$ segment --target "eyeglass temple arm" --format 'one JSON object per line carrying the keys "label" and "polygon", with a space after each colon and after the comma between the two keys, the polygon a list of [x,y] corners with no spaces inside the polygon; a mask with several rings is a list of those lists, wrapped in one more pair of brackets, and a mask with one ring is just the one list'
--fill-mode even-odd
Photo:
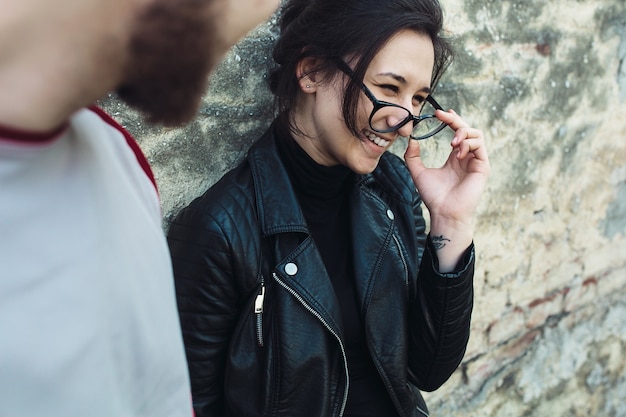
{"label": "eyeglass temple arm", "polygon": [[[339,70],[340,70],[346,74],[353,82],[355,82],[354,77],[354,73],[350,67],[340,58],[332,58]],[[361,89],[365,94],[369,100],[376,104],[379,101],[367,87],[362,83],[357,83],[360,85]]]}
{"label": "eyeglass temple arm", "polygon": [[443,110],[442,106],[431,96],[433,95],[428,95],[430,96],[427,96],[426,100],[438,110]]}

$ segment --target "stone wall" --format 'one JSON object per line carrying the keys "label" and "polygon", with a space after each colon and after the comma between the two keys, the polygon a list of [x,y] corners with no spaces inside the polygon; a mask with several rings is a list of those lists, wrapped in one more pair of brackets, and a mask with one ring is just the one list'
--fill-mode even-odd
{"label": "stone wall", "polygon": [[[626,139],[626,2],[622,0],[555,0],[551,1],[441,0],[446,10],[447,28],[457,45],[458,57],[435,92],[443,107],[452,107],[485,132],[492,162],[492,175],[480,210],[475,241],[478,254],[472,334],[465,360],[447,384],[427,397],[434,416],[626,416]],[[271,98],[265,86],[266,69],[271,65],[271,44],[276,32],[271,20],[234,48],[214,75],[197,119],[186,128],[172,130],[147,126],[140,117],[111,97],[101,104],[137,137],[153,165],[162,194],[165,226],[174,214],[242,158],[250,144],[272,120]],[[423,143],[424,159],[433,166],[441,164],[449,148],[446,137]],[[392,150],[402,154],[402,143]]]}

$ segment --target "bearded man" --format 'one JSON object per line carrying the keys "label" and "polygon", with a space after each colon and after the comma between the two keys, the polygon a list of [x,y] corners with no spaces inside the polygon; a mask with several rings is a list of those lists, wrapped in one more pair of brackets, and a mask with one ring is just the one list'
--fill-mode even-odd
{"label": "bearded man", "polygon": [[154,122],[172,126],[192,120],[205,89],[208,74],[228,49],[250,29],[267,18],[278,5],[276,0],[0,0],[0,416],[188,417],[192,415],[189,379],[175,301],[170,259],[161,227],[160,203],[149,165],[134,141],[117,123],[91,104],[112,90]]}

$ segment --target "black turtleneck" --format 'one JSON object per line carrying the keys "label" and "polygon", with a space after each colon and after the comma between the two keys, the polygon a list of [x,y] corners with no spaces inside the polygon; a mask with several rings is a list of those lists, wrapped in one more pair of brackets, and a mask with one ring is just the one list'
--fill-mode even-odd
{"label": "black turtleneck", "polygon": [[277,123],[276,132],[279,153],[292,183],[310,232],[319,251],[333,286],[340,305],[350,380],[350,388],[344,417],[393,417],[398,416],[368,352],[359,303],[356,296],[349,202],[349,196],[353,186],[355,174],[348,168],[341,165],[329,167],[317,164],[295,141],[284,126]]}

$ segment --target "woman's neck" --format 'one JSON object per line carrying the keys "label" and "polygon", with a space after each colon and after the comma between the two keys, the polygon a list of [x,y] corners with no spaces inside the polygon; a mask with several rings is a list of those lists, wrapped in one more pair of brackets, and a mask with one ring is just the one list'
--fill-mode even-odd
{"label": "woman's neck", "polygon": [[297,193],[311,197],[325,200],[334,198],[345,191],[345,187],[349,184],[353,174],[350,169],[342,165],[326,166],[318,163],[300,144],[289,132],[287,128],[279,123],[276,132],[280,157],[285,165]]}

